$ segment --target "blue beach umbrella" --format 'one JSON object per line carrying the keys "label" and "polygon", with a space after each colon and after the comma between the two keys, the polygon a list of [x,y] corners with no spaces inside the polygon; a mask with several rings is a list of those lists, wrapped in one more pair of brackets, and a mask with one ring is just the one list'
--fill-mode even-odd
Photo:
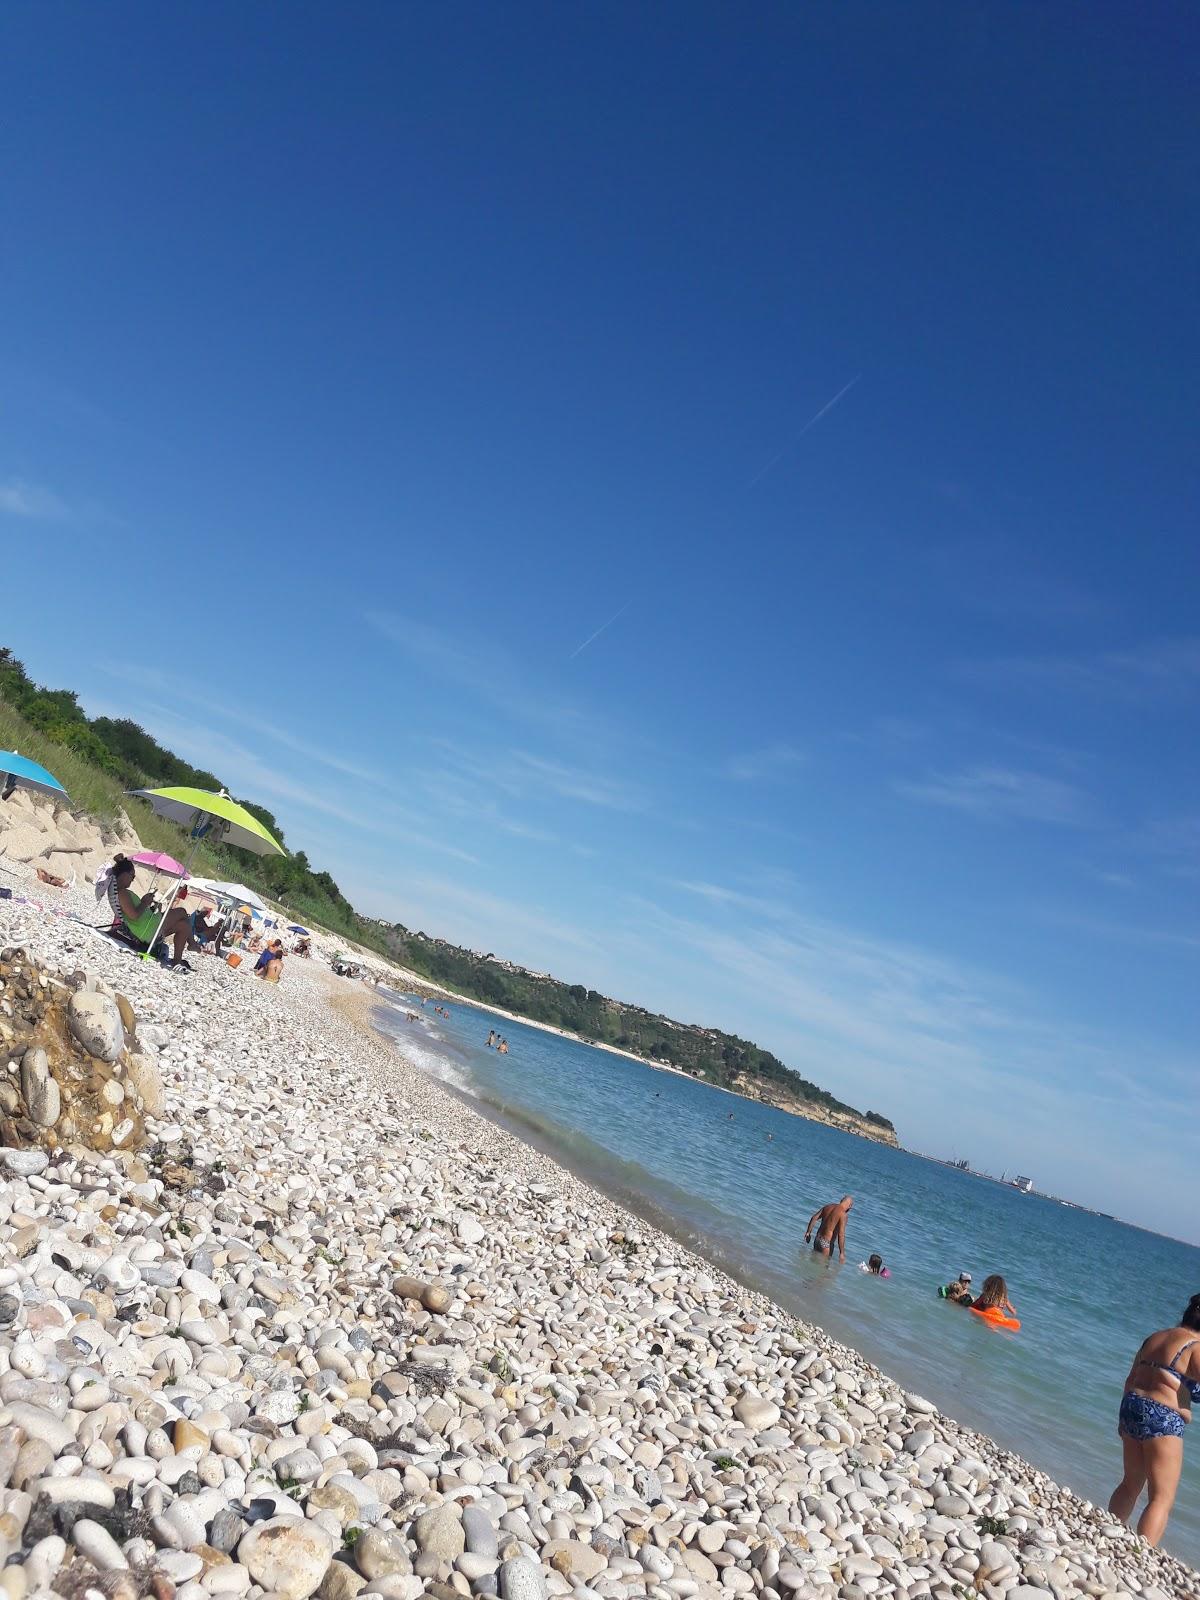
{"label": "blue beach umbrella", "polygon": [[6,798],[16,786],[21,786],[48,797],[67,799],[67,791],[55,776],[39,764],[13,751],[0,751],[0,791]]}
{"label": "blue beach umbrella", "polygon": [[289,925],[288,924],[289,930],[300,935],[308,936],[308,930],[300,925],[293,924]]}

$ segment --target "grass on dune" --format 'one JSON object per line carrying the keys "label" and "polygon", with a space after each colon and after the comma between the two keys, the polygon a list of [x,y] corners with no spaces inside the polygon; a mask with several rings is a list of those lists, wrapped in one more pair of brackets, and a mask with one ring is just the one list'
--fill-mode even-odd
{"label": "grass on dune", "polygon": [[70,748],[39,732],[4,701],[0,699],[0,749],[14,750],[46,767],[67,789],[72,810],[81,811],[107,822],[114,821],[121,809],[128,809],[119,784],[114,779],[74,753]]}

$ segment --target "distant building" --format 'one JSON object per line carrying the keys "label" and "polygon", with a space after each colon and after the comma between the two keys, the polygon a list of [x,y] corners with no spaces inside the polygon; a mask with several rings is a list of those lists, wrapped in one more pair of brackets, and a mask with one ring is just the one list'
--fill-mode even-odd
{"label": "distant building", "polygon": [[1024,1176],[1017,1176],[1013,1181],[1013,1187],[1023,1193],[1031,1193],[1033,1190],[1033,1182],[1031,1178]]}

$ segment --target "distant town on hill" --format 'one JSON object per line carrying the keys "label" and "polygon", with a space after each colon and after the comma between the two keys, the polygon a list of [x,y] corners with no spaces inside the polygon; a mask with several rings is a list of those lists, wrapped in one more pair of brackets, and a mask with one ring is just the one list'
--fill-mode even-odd
{"label": "distant town on hill", "polygon": [[[328,873],[314,869],[301,849],[266,858],[228,847],[206,849],[196,864],[205,874],[240,881],[305,919],[388,956],[412,972],[465,997],[635,1055],[753,1099],[887,1143],[897,1143],[893,1122],[875,1111],[860,1112],[784,1065],[776,1056],[753,1043],[711,1027],[684,1023],[605,996],[593,989],[520,967],[491,953],[475,952],[402,925],[359,915]],[[77,808],[111,816],[124,807],[142,838],[171,828],[125,791],[165,785],[189,785],[212,791],[223,786],[218,777],[173,754],[131,719],[88,718],[71,690],[50,690],[35,684],[11,651],[0,646],[0,747],[19,748],[54,767],[54,745],[73,768],[68,788]],[[284,834],[272,812],[250,799],[240,800],[283,843]]]}

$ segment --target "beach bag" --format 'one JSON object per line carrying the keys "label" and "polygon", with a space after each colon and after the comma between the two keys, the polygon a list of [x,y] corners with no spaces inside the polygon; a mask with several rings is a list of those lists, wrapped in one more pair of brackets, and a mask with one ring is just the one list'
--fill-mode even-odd
{"label": "beach bag", "polygon": [[226,956],[226,963],[232,968],[236,968],[241,965],[242,958],[240,954],[235,953],[231,953]]}

